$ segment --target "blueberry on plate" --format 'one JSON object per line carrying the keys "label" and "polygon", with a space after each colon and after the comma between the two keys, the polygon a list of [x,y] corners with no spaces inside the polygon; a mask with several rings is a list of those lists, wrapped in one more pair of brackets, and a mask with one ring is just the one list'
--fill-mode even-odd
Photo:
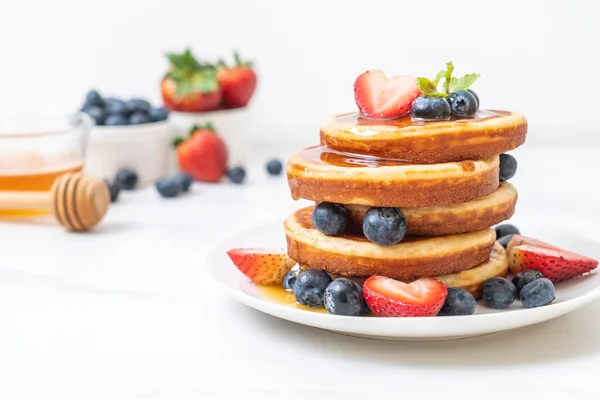
{"label": "blueberry on plate", "polygon": [[426,120],[448,120],[451,116],[451,109],[450,104],[446,98],[440,98],[421,96],[416,98],[411,109],[411,116],[413,119]]}
{"label": "blueberry on plate", "polygon": [[344,205],[326,202],[322,202],[315,206],[312,215],[312,223],[315,228],[326,235],[337,235],[341,233],[345,230],[348,220],[348,215]]}
{"label": "blueberry on plate", "polygon": [[125,117],[129,116],[130,113],[125,102],[123,100],[115,98],[106,98],[105,101],[105,110],[108,115],[121,115]]}
{"label": "blueberry on plate", "polygon": [[138,177],[137,173],[133,170],[128,168],[121,168],[117,173],[114,181],[118,183],[122,189],[127,190],[134,190],[138,182]]}
{"label": "blueberry on plate", "polygon": [[168,119],[168,112],[165,108],[161,107],[152,107],[147,110],[147,113],[153,123],[154,122],[163,121]]}
{"label": "blueberry on plate", "polygon": [[324,294],[324,303],[325,307],[330,314],[350,316],[358,316],[365,311],[366,300],[365,301],[362,287],[350,279],[344,278],[338,278],[329,284]]}
{"label": "blueberry on plate", "polygon": [[121,187],[119,183],[115,181],[116,182],[110,182],[109,180],[105,180],[105,182],[108,188],[109,189],[111,202],[115,203],[118,199],[119,194],[121,190]]}
{"label": "blueberry on plate", "polygon": [[470,292],[460,288],[448,288],[448,293],[444,304],[438,315],[443,316],[471,315],[475,312],[476,306],[476,300]]}
{"label": "blueberry on plate", "polygon": [[157,190],[162,197],[167,198],[171,198],[176,197],[183,191],[182,184],[181,180],[180,180],[175,177],[170,177],[168,178],[164,178],[157,181],[155,185]]}
{"label": "blueberry on plate", "polygon": [[311,307],[319,307],[323,305],[323,297],[327,288],[332,281],[331,277],[324,271],[313,269],[304,270],[299,273],[293,287],[296,300],[299,304]]}
{"label": "blueberry on plate", "polygon": [[175,176],[175,179],[179,179],[181,183],[183,193],[184,192],[188,192],[191,185],[193,181],[193,177],[189,174],[184,172],[181,172]]}
{"label": "blueberry on plate", "polygon": [[512,239],[515,235],[516,234],[509,234],[498,238],[497,241],[500,245],[501,245],[506,249],[508,244]]}
{"label": "blueberry on plate", "polygon": [[282,283],[283,289],[289,292],[293,292],[293,288],[296,281],[298,275],[298,271],[296,270],[292,270],[294,271],[290,271],[285,275]]}
{"label": "blueberry on plate", "polygon": [[515,226],[511,224],[502,224],[495,227],[494,227],[496,234],[496,238],[501,238],[508,235],[520,234],[520,233],[519,229]]}
{"label": "blueberry on plate", "polygon": [[404,237],[407,231],[407,220],[399,208],[385,208],[371,207],[364,216],[363,225],[363,232],[369,241],[382,246],[389,246],[399,243]]}
{"label": "blueberry on plate", "polygon": [[467,91],[472,94],[475,98],[477,102],[477,108],[479,109],[480,104],[480,100],[478,96],[473,90],[469,89]]}
{"label": "blueberry on plate", "polygon": [[151,122],[151,120],[147,113],[143,111],[137,111],[130,115],[128,120],[130,125],[134,125],[145,124]]}
{"label": "blueberry on plate", "polygon": [[518,295],[524,286],[536,280],[545,277],[537,270],[525,270],[518,273],[513,277],[512,281],[516,288]]}
{"label": "blueberry on plate", "polygon": [[529,308],[541,307],[550,303],[555,299],[555,288],[552,282],[545,278],[539,278],[525,285],[520,292],[520,298],[524,307]]}
{"label": "blueberry on plate", "polygon": [[98,91],[94,90],[90,90],[86,95],[86,97],[83,108],[85,109],[90,107],[95,106],[103,108],[104,106],[104,101]]}
{"label": "blueberry on plate", "polygon": [[135,113],[133,112],[141,111],[145,113],[151,106],[149,102],[143,99],[138,98],[134,98],[126,102],[127,108],[128,108],[130,113]]}
{"label": "blueberry on plate", "polygon": [[124,116],[119,114],[112,114],[107,116],[106,120],[104,125],[109,126],[117,126],[128,125],[129,123],[128,119]]}
{"label": "blueberry on plate", "polygon": [[516,300],[517,292],[515,285],[510,281],[504,278],[498,277],[487,279],[485,282],[482,289],[482,297],[489,307],[496,309],[503,309],[507,308]]}
{"label": "blueberry on plate", "polygon": [[267,163],[266,168],[269,174],[274,176],[277,175],[281,174],[283,167],[281,161],[274,159],[272,160],[271,160]]}
{"label": "blueberry on plate", "polygon": [[91,106],[83,110],[95,121],[96,125],[101,125],[105,124],[106,117],[106,113],[104,109],[98,106]]}
{"label": "blueberry on plate", "polygon": [[245,179],[246,173],[244,168],[240,166],[230,168],[227,172],[227,176],[231,182],[238,184],[242,184]]}
{"label": "blueberry on plate", "polygon": [[501,154],[499,158],[500,158],[499,172],[500,181],[506,181],[512,178],[516,174],[517,166],[517,162],[516,158],[509,154]]}
{"label": "blueberry on plate", "polygon": [[478,107],[478,102],[475,96],[471,93],[465,90],[458,90],[460,91],[453,92],[448,95],[451,107],[451,111],[454,116],[461,117],[472,117],[476,114]]}

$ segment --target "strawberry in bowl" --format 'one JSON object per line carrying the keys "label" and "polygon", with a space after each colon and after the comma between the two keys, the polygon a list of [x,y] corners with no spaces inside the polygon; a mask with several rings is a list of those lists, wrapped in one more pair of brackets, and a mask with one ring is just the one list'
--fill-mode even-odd
{"label": "strawberry in bowl", "polygon": [[220,62],[217,77],[222,93],[222,105],[227,108],[233,108],[244,107],[248,104],[254,93],[257,83],[257,76],[254,70],[252,62],[243,62],[240,58],[238,53],[234,53],[235,66],[231,67],[227,66],[224,62]]}

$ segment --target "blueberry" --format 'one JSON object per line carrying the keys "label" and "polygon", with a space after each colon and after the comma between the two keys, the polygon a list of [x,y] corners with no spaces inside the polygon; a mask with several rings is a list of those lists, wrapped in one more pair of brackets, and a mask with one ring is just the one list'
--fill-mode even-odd
{"label": "blueberry", "polygon": [[298,271],[289,271],[284,277],[282,285],[284,289],[285,290],[289,292],[293,292],[293,288],[296,281],[298,275]]}
{"label": "blueberry", "polygon": [[478,103],[476,97],[471,93],[465,90],[458,90],[460,91],[453,92],[449,94],[449,99],[451,106],[451,111],[454,116],[461,117],[471,117],[475,115],[478,107]]}
{"label": "blueberry", "polygon": [[448,288],[448,294],[444,304],[438,315],[443,316],[471,315],[475,312],[476,306],[476,301],[472,294],[464,289],[456,288]]}
{"label": "blueberry", "polygon": [[512,281],[515,286],[518,294],[520,293],[523,287],[528,284],[536,280],[545,277],[537,270],[525,270],[518,273],[513,277]]}
{"label": "blueberry", "polygon": [[519,229],[515,226],[511,224],[502,224],[495,227],[494,227],[496,234],[496,238],[501,238],[508,235],[515,234],[520,234],[520,233]]}
{"label": "blueberry", "polygon": [[475,98],[477,102],[477,108],[479,109],[480,104],[480,100],[478,96],[473,90],[469,89],[467,91],[472,94]]}
{"label": "blueberry", "polygon": [[500,154],[500,160],[499,173],[500,181],[506,181],[510,179],[515,175],[517,168],[517,162],[516,158],[511,155],[507,154]]}
{"label": "blueberry", "polygon": [[282,161],[277,160],[273,159],[275,160],[271,160],[267,163],[266,168],[269,174],[272,175],[278,175],[282,172],[283,166],[281,162]]}
{"label": "blueberry", "polygon": [[539,278],[525,285],[520,292],[520,298],[525,308],[533,308],[546,305],[552,302],[555,298],[555,288],[552,282],[545,278]]}
{"label": "blueberry", "polygon": [[128,125],[129,123],[128,119],[125,117],[119,114],[111,114],[113,115],[108,115],[108,116],[105,121],[105,125],[108,126],[115,126]]}
{"label": "blueberry", "polygon": [[137,173],[133,170],[128,168],[121,168],[117,173],[115,178],[115,182],[116,182],[120,185],[122,189],[127,190],[133,190],[136,186],[138,181],[138,177]]}
{"label": "blueberry", "polygon": [[129,116],[130,113],[125,102],[123,100],[115,98],[107,98],[105,101],[105,109],[108,115],[121,115],[125,117]]}
{"label": "blueberry", "polygon": [[129,124],[134,125],[143,124],[151,122],[150,118],[145,111],[137,111],[135,112],[129,116]]}
{"label": "blueberry", "polygon": [[311,307],[318,307],[323,305],[323,297],[328,286],[332,281],[331,277],[325,272],[320,270],[310,269],[308,270],[304,270],[299,273],[293,287],[296,300],[299,304]]}
{"label": "blueberry", "polygon": [[497,241],[500,244],[506,249],[508,244],[512,238],[516,235],[514,234],[509,234],[498,238]]}
{"label": "blueberry", "polygon": [[482,289],[483,300],[487,303],[489,307],[496,309],[504,309],[510,306],[515,300],[517,296],[517,291],[515,285],[507,279],[499,277],[495,277],[487,280],[485,282]]}
{"label": "blueberry", "polygon": [[165,109],[161,107],[152,107],[147,110],[148,117],[149,116],[151,120],[151,121],[155,122],[167,120],[168,118],[168,111]]}
{"label": "blueberry", "polygon": [[315,228],[326,235],[337,235],[341,233],[345,230],[348,220],[348,215],[343,205],[327,202],[323,202],[315,206],[312,215],[312,223]]}
{"label": "blueberry", "polygon": [[420,96],[414,102],[411,111],[411,117],[416,119],[429,120],[448,120],[451,116],[451,111],[450,104],[446,98],[439,98]]}
{"label": "blueberry", "polygon": [[108,188],[109,189],[111,202],[116,202],[118,198],[119,194],[121,190],[121,185],[117,182],[110,182],[109,180],[105,180],[105,182]]}
{"label": "blueberry", "polygon": [[382,246],[389,246],[399,243],[404,237],[407,231],[407,220],[399,208],[383,208],[371,207],[364,216],[363,225],[363,232],[368,239],[372,242]]}
{"label": "blueberry", "polygon": [[128,110],[132,113],[139,111],[141,111],[145,113],[151,106],[149,102],[143,99],[137,98],[135,98],[130,100],[126,103]]}
{"label": "blueberry", "polygon": [[231,168],[227,171],[227,175],[230,181],[234,183],[239,184],[243,183],[244,179],[245,179],[246,173],[244,168],[240,166],[236,166],[236,167]]}
{"label": "blueberry", "polygon": [[106,117],[106,113],[103,108],[102,108],[98,106],[91,106],[87,108],[86,107],[85,112],[95,121],[96,125],[101,125],[105,124]]}
{"label": "blueberry", "polygon": [[157,190],[162,197],[169,198],[177,197],[183,190],[182,181],[173,176],[168,178],[164,178],[156,182],[155,186]]}
{"label": "blueberry", "polygon": [[191,185],[193,181],[193,177],[189,174],[184,172],[181,172],[175,176],[175,179],[179,179],[181,183],[183,193],[184,192],[188,192]]}
{"label": "blueberry", "polygon": [[86,95],[86,97],[83,108],[88,108],[94,106],[100,107],[104,107],[104,101],[98,91],[94,90],[90,90]]}
{"label": "blueberry", "polygon": [[364,304],[366,303],[364,297],[362,288],[352,280],[345,278],[339,278],[328,285],[323,298],[325,307],[330,314],[350,316],[359,316],[365,309]]}

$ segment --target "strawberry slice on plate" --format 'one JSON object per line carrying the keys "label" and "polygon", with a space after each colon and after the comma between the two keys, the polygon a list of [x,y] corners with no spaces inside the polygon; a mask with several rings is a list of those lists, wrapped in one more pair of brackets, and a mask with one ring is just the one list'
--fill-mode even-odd
{"label": "strawberry slice on plate", "polygon": [[421,93],[417,86],[415,77],[409,76],[396,76],[388,78],[382,70],[369,70],[360,75],[356,80],[354,84],[354,94],[356,103],[361,113],[366,116],[375,118],[390,119],[397,118],[407,114],[410,110],[414,101]]}
{"label": "strawberry slice on plate", "polygon": [[507,254],[516,246],[525,245],[529,245],[537,247],[550,249],[561,250],[561,249],[547,243],[543,242],[539,240],[517,234],[511,238],[511,239],[507,245],[506,250]]}
{"label": "strawberry slice on plate", "polygon": [[408,284],[400,281],[380,276],[372,276],[364,282],[363,288],[365,300],[372,311],[376,316],[383,317],[414,317],[433,316],[437,315],[444,303],[447,296],[447,288],[442,282],[434,278],[423,278]]}
{"label": "strawberry slice on plate", "polygon": [[228,255],[239,270],[256,284],[264,285],[281,284],[285,276],[296,263],[296,262],[287,255],[282,249],[242,248],[239,249],[233,249],[227,252]]}

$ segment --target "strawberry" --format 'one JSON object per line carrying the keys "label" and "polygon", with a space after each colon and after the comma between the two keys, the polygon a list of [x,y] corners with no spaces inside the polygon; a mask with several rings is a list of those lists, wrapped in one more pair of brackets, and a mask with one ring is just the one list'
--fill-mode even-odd
{"label": "strawberry", "polygon": [[511,238],[511,239],[507,245],[506,250],[507,254],[509,254],[513,247],[523,245],[523,244],[527,245],[531,245],[537,247],[550,249],[554,249],[561,250],[556,247],[544,242],[531,238],[517,234]]}
{"label": "strawberry", "polygon": [[248,62],[242,62],[238,54],[234,52],[235,66],[231,68],[227,67],[223,62],[220,63],[221,67],[217,73],[217,78],[222,91],[222,103],[227,107],[232,108],[243,107],[247,105],[251,98],[255,90],[257,83],[257,78],[256,74],[252,68],[252,63]]}
{"label": "strawberry", "polygon": [[520,244],[512,247],[508,255],[510,272],[517,273],[524,270],[539,270],[540,273],[553,282],[561,282],[589,272],[598,266],[598,261],[578,254],[554,247],[542,247],[530,244]]}
{"label": "strawberry", "polygon": [[408,284],[388,278],[380,276],[372,276],[364,282],[363,289],[366,302],[374,314],[381,317],[409,317],[432,316],[437,315],[444,303],[448,293],[445,284],[434,278],[423,278]]}
{"label": "strawberry", "polygon": [[416,79],[411,76],[395,76],[388,79],[382,70],[369,70],[360,75],[356,80],[354,84],[354,94],[356,103],[359,109],[362,114],[369,117],[390,119],[400,117],[408,113],[414,101],[421,93],[417,86]]}
{"label": "strawberry", "polygon": [[191,53],[188,48],[183,54],[176,54],[170,53],[166,55],[171,63],[171,66],[169,71],[161,82],[161,93],[166,108],[177,111],[195,112],[208,111],[217,109],[220,103],[222,96],[222,92],[217,79],[217,72],[215,67],[209,64],[204,64],[197,61]]}
{"label": "strawberry", "polygon": [[190,137],[186,139],[180,138],[175,138],[174,145],[176,146],[178,163],[181,170],[189,174],[197,181],[216,182],[220,180],[226,171],[228,156],[228,152],[225,144],[221,138],[215,133],[211,123],[201,127],[195,126],[191,129]]}
{"label": "strawberry", "polygon": [[253,248],[242,248],[228,251],[227,253],[233,262],[240,271],[255,283],[262,285],[281,284],[285,276],[296,263],[296,262],[287,255],[284,251],[280,250]]}

